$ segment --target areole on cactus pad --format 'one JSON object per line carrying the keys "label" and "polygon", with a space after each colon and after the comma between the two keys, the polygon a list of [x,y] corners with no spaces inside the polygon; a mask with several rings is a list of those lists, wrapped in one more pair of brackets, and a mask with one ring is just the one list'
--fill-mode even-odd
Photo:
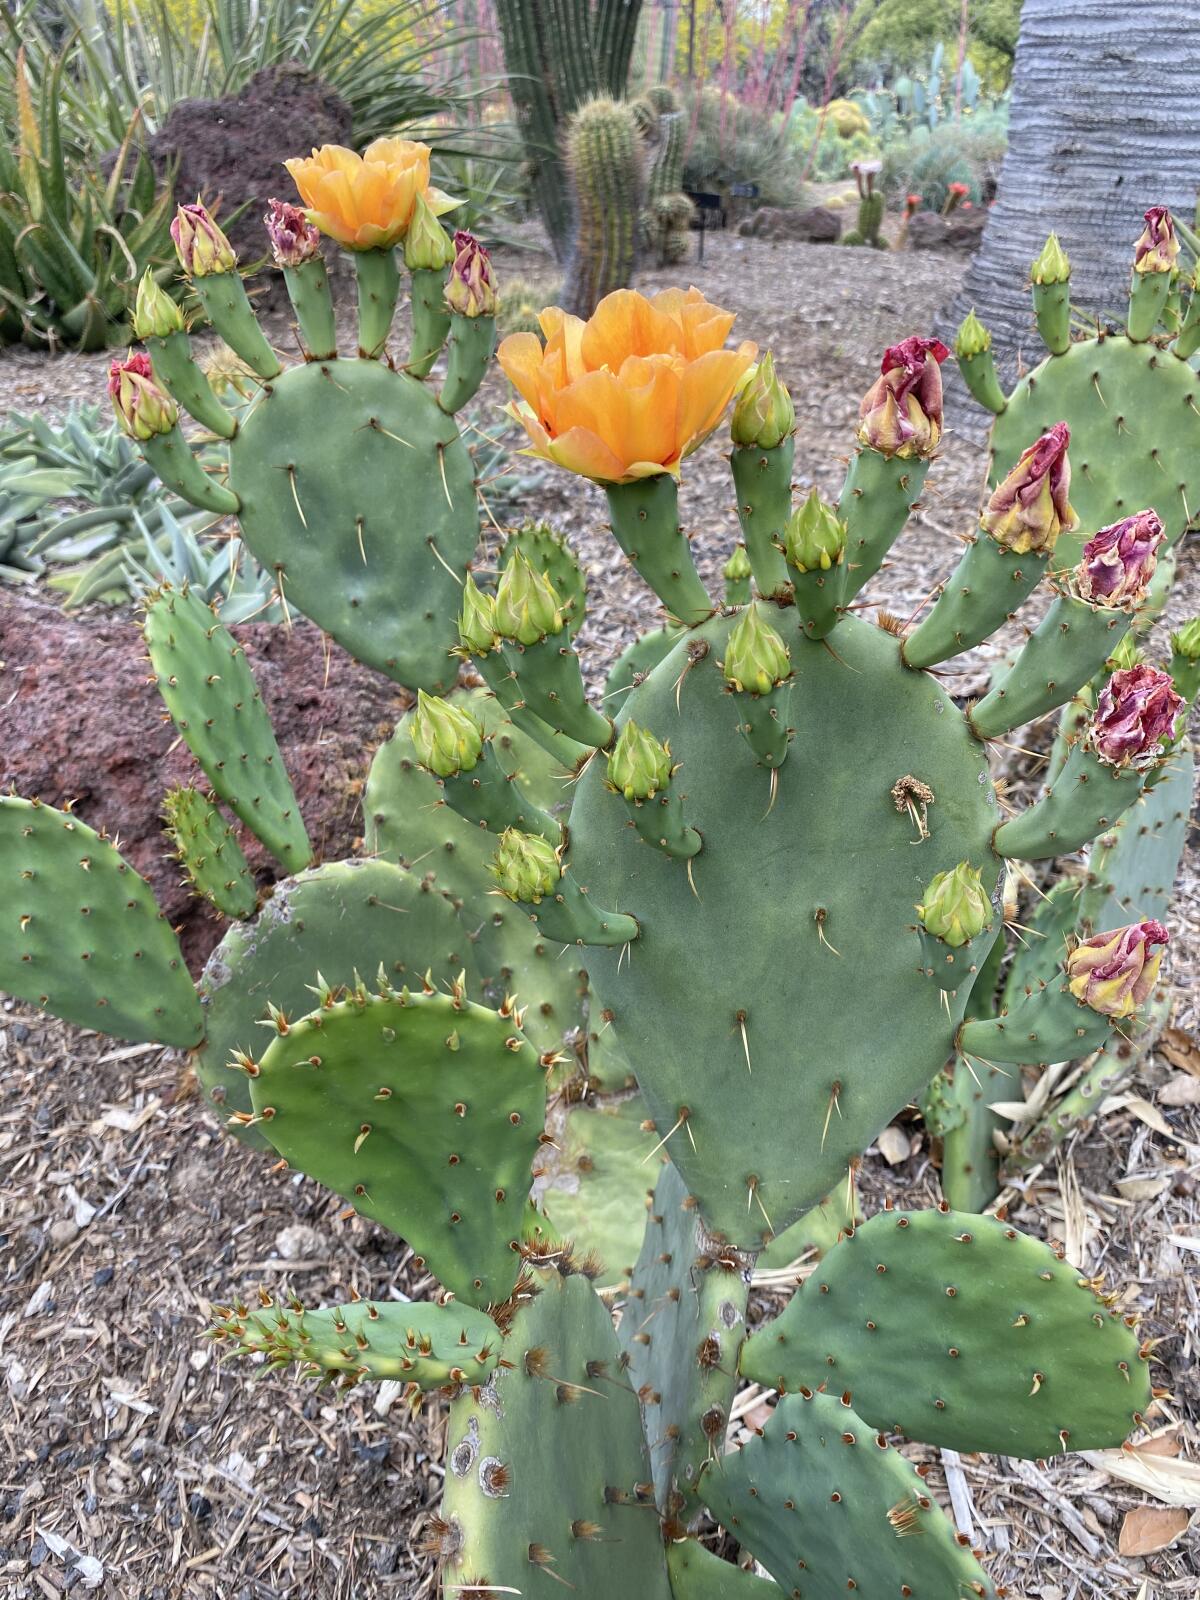
{"label": "areole on cactus pad", "polygon": [[[936,604],[918,627],[866,621],[858,595],[888,558],[943,439],[942,344],[914,335],[884,352],[837,505],[792,499],[794,407],[772,360],[726,344],[734,319],[694,290],[610,296],[587,323],[554,308],[500,349],[533,454],[604,485],[615,538],[666,614],[618,663],[602,701],[591,694],[583,576],[564,542],[531,524],[469,571],[479,531],[475,487],[452,414],[477,387],[490,354],[496,287],[486,255],[469,235],[447,236],[424,148],[394,139],[292,163],[309,210],[273,203],[266,222],[309,359],[286,370],[256,325],[228,244],[202,207],[185,207],[177,229],[181,259],[217,328],[260,374],[264,389],[245,419],[228,421],[200,380],[177,320],[146,290],[138,311],[151,355],[116,364],[112,397],[127,429],[175,489],[243,520],[248,544],[277,571],[281,597],[418,695],[369,773],[363,860],[306,867],[310,848],[244,655],[194,595],[163,588],[145,622],[159,689],[216,793],[177,792],[169,814],[198,886],[237,915],[194,993],[146,887],[105,837],[31,800],[0,798],[0,983],[51,1011],[131,1037],[193,1047],[206,1096],[240,1137],[403,1236],[444,1292],[421,1306],[361,1301],[311,1309],[267,1291],[215,1308],[215,1337],[268,1366],[347,1386],[381,1376],[451,1396],[443,1507],[427,1538],[456,1594],[635,1594],[696,1600],[760,1585],[691,1537],[707,1511],[792,1594],[1002,1595],[880,1426],[951,1448],[1036,1453],[1121,1443],[1151,1398],[1149,1343],[1063,1260],[1004,1221],[918,1211],[856,1222],[855,1166],[882,1126],[954,1057],[982,1075],[1122,1046],[1162,1004],[1165,922],[1132,906],[1127,862],[1079,905],[1058,895],[1053,955],[1000,1015],[979,1014],[974,987],[1005,953],[1007,863],[1059,855],[1120,827],[1125,809],[1176,784],[1184,758],[1178,691],[1120,642],[1144,616],[1167,513],[1152,497],[1074,530],[1069,429],[1062,416],[1028,432]],[[732,475],[745,548],[727,566],[729,604],[709,597],[679,522],[678,477],[734,400]],[[1125,651],[1072,729],[1042,801],[1015,812],[992,779],[991,742],[1081,692]],[[1044,583],[1051,609],[983,700],[962,710],[929,670],[990,637]],[[825,1248],[817,1278],[747,1342],[754,1258],[795,1238]],[[360,352],[337,357],[329,282],[314,228],[354,253]],[[259,830],[294,873],[258,904],[220,804]],[[725,1453],[736,1384],[745,1376],[778,1388],[767,1424],[735,1458]],[[180,432],[175,397],[230,444],[228,484],[205,476]],[[413,342],[403,371],[386,354],[402,261],[412,276]],[[1061,263],[1046,258],[1041,311],[1062,317]],[[1147,282],[1164,249],[1161,220],[1143,252]],[[604,1266],[591,1249],[592,1228],[626,1259]]]}

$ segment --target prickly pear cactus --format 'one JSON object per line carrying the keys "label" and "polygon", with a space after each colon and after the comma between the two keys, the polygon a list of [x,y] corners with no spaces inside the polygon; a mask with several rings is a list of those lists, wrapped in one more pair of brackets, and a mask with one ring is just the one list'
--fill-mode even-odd
{"label": "prickly pear cactus", "polygon": [[[990,743],[1075,698],[1143,616],[1164,535],[1152,507],[1088,534],[1079,560],[1064,567],[1055,546],[1076,528],[1065,426],[1032,438],[988,500],[943,593],[916,628],[865,621],[857,598],[899,536],[942,437],[941,343],[915,336],[884,352],[838,503],[791,503],[794,407],[769,358],[727,343],[734,319],[694,291],[609,295],[586,324],[554,308],[499,351],[532,452],[605,487],[614,537],[666,614],[620,661],[602,698],[585,666],[584,583],[568,548],[534,524],[471,574],[475,493],[451,417],[478,384],[491,349],[495,286],[476,242],[444,235],[421,147],[392,141],[290,163],[308,210],[273,204],[268,223],[310,360],[284,373],[251,315],[229,246],[201,206],[180,208],[179,254],[210,317],[265,385],[245,420],[232,419],[199,381],[176,312],[144,288],[138,316],[151,351],[113,367],[116,410],[168,483],[215,511],[243,514],[250,546],[275,545],[282,594],[364,658],[419,688],[416,705],[377,754],[366,789],[366,860],[312,866],[264,712],[235,643],[192,596],[166,591],[152,600],[146,626],[160,688],[219,794],[294,871],[225,936],[195,992],[147,887],[101,834],[32,800],[0,798],[0,983],[53,1012],[128,1037],[194,1048],[204,1091],[232,1131],[404,1238],[444,1291],[425,1305],[242,1303],[216,1309],[215,1336],[266,1367],[345,1386],[379,1377],[450,1394],[444,1507],[430,1529],[447,1591],[705,1600],[759,1586],[691,1537],[703,1515],[717,1520],[790,1594],[1001,1595],[880,1427],[950,1448],[1034,1454],[1121,1443],[1149,1399],[1149,1345],[1062,1258],[1002,1221],[934,1212],[858,1217],[853,1175],[861,1151],[952,1055],[997,1071],[1134,1045],[1161,1005],[1166,927],[1155,917],[1103,926],[1149,858],[1120,820],[1167,793],[1184,703],[1167,675],[1127,658],[1071,720],[1045,796],[1008,815],[991,780]],[[997,1015],[975,1004],[1003,954],[1007,862],[1052,859],[1099,839],[1083,912]],[[677,478],[734,399],[732,471],[743,538],[724,607],[707,593],[678,520]],[[1046,581],[1056,590],[1048,615],[985,698],[961,711],[933,671],[990,636]],[[824,1255],[783,1315],[747,1336],[754,1257],[766,1246]],[[340,359],[315,224],[357,253],[360,355]],[[164,382],[231,448],[228,487],[201,473]],[[385,359],[402,242],[412,280],[414,339],[405,372]],[[742,1451],[727,1449],[737,1383],[751,1377],[780,1393]],[[210,890],[215,819],[176,804],[179,840]],[[424,385],[444,344],[447,370],[436,396]]]}

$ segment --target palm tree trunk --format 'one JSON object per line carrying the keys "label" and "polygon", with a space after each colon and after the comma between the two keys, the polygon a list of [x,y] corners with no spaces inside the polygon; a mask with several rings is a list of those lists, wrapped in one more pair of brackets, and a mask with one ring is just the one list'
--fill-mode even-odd
{"label": "palm tree trunk", "polygon": [[999,364],[1011,370],[1020,356],[1031,365],[1045,353],[1034,331],[1028,291],[1029,266],[1053,229],[1071,256],[1071,301],[1084,310],[1124,321],[1132,248],[1149,204],[1167,204],[1191,221],[1200,183],[1200,97],[1196,92],[1196,65],[1200,58],[1200,6],[1169,0],[1024,0],[1014,69],[1009,145],[1000,176],[998,196],[961,292],[943,318],[951,331],[972,306],[991,332]]}

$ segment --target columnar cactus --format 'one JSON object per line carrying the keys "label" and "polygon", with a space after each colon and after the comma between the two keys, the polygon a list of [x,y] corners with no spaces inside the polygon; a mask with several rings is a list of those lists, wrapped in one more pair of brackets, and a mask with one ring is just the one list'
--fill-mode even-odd
{"label": "columnar cactus", "polygon": [[[263,395],[231,432],[229,486],[187,478],[171,399],[136,357],[114,377],[114,403],[159,470],[245,519],[248,542],[275,540],[285,597],[418,693],[416,706],[377,755],[366,788],[368,859],[308,867],[310,849],[243,657],[215,617],[183,590],[152,596],[145,626],[159,688],[217,794],[172,799],[174,833],[201,887],[238,914],[194,992],[173,934],[112,842],[69,815],[15,796],[0,797],[0,985],[53,1012],[128,1037],[193,1048],[204,1091],[237,1137],[318,1180],[407,1242],[452,1298],[432,1305],[307,1307],[263,1293],[216,1309],[213,1336],[269,1366],[345,1385],[383,1376],[450,1395],[444,1504],[430,1531],[449,1591],[535,1593],[557,1580],[584,1597],[724,1594],[748,1581],[691,1536],[702,1512],[719,1520],[788,1593],[824,1593],[1001,1595],[887,1435],[893,1426],[938,1446],[1033,1456],[1120,1443],[1148,1406],[1150,1348],[1093,1284],[1005,1221],[949,1211],[885,1212],[859,1226],[849,1183],[861,1151],[954,1053],[983,1067],[1048,1061],[1131,1038],[1157,997],[1166,927],[1142,915],[1068,934],[1051,968],[996,1017],[971,1009],[973,989],[1003,948],[1005,863],[1056,854],[1115,825],[1178,751],[1179,694],[1140,662],[1117,668],[1042,802],[1005,817],[991,775],[989,743],[1071,698],[1113,653],[1143,602],[1159,540],[1147,509],[1128,527],[1092,528],[1082,558],[1053,576],[1055,551],[1073,524],[1065,428],[1033,440],[986,506],[956,574],[918,629],[865,621],[853,600],[902,530],[942,435],[941,344],[914,337],[884,352],[838,505],[791,499],[793,406],[778,373],[698,291],[608,295],[586,323],[554,307],[498,352],[532,453],[605,487],[615,539],[666,612],[593,700],[577,644],[586,591],[569,550],[538,526],[516,530],[492,569],[464,572],[478,530],[468,469],[449,413],[481,378],[496,286],[474,240],[442,236],[422,154],[391,141],[362,158],[328,150],[294,166],[306,212],[271,211],[271,238],[313,359],[285,372],[255,326],[222,237],[195,207],[180,218],[180,252],[215,322],[263,376]],[[731,603],[713,604],[678,523],[677,478],[735,398],[732,467],[745,548],[727,570]],[[927,671],[988,635],[1043,582],[1057,587],[1051,611],[988,696],[962,712]],[[841,1235],[783,1316],[746,1337],[751,1268],[765,1245]],[[313,225],[357,252],[360,356],[336,359]],[[251,919],[217,800],[274,848],[293,873]],[[761,1435],[731,1459],[725,1438],[739,1376],[770,1384],[780,1396]],[[161,377],[207,408],[179,334],[146,299],[146,331]],[[406,372],[383,361],[402,249],[414,279],[414,351]],[[592,1199],[559,1200],[601,1168],[602,1238],[626,1258],[606,1268],[592,1247]],[[655,1183],[640,1254],[615,1221],[623,1176],[630,1217]],[[448,328],[447,372],[435,397],[426,376]],[[619,1330],[593,1281],[622,1302]]]}
{"label": "columnar cactus", "polygon": [[575,203],[576,226],[566,266],[565,303],[573,311],[586,317],[607,293],[631,284],[637,245],[637,230],[645,184],[642,141],[635,113],[629,104],[598,98],[581,106],[572,117],[565,134],[566,163]]}

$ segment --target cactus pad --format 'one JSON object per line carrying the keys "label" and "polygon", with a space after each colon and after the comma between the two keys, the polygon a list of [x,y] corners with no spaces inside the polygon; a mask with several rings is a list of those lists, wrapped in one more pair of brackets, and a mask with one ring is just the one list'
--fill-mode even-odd
{"label": "cactus pad", "polygon": [[782,1398],[760,1437],[705,1469],[700,1491],[711,1512],[774,1576],[783,1595],[812,1600],[838,1600],[851,1590],[870,1600],[910,1594],[914,1600],[995,1600],[996,1591],[969,1550],[961,1547],[952,1524],[931,1499],[915,1469],[843,1401],[828,1393]]}
{"label": "cactus pad", "polygon": [[743,1350],[742,1374],[789,1391],[824,1383],[851,1392],[855,1407],[875,1428],[896,1427],[909,1436],[941,1447],[1045,1459],[1066,1449],[1103,1448],[1120,1444],[1151,1400],[1148,1367],[1135,1334],[1085,1279],[1047,1246],[993,1217],[948,1211],[881,1212],[832,1250],[777,1320],[754,1336]]}
{"label": "cactus pad", "polygon": [[149,885],[121,856],[112,843],[74,816],[39,802],[4,794],[0,804],[0,989],[66,1020],[125,1039],[187,1047],[198,1043],[203,1031],[200,1008],[176,936],[158,908]]}
{"label": "cactus pad", "polygon": [[454,624],[460,583],[479,536],[472,462],[454,423],[417,380],[372,361],[338,360],[293,367],[271,383],[230,444],[229,483],[241,502],[239,518],[245,543],[264,567],[276,576],[283,596],[361,661],[410,686],[442,693],[457,675],[449,652],[458,640]]}
{"label": "cactus pad", "polygon": [[761,1600],[778,1600],[778,1589],[775,1597],[767,1597],[767,1588],[778,1588],[774,1584],[723,1560],[696,1539],[671,1543],[666,1551],[673,1600]]}
{"label": "cactus pad", "polygon": [[[256,1055],[268,1042],[262,1023],[271,1003],[293,1018],[312,1010],[319,976],[335,987],[351,985],[358,970],[374,975],[381,965],[391,983],[419,987],[426,973],[443,986],[451,985],[462,971],[473,972],[470,943],[449,899],[439,890],[431,874],[420,878],[388,862],[355,860],[318,867],[279,884],[254,922],[230,928],[207,962],[198,986],[205,1014],[206,1037],[194,1063],[207,1101],[229,1115],[251,1113],[248,1079],[228,1065],[236,1051]],[[272,1148],[258,1125],[234,1122],[228,1126],[244,1142],[265,1150]]]}
{"label": "cactus pad", "polygon": [[292,1296],[284,1306],[260,1291],[257,1304],[216,1309],[211,1335],[219,1341],[228,1341],[239,1355],[265,1355],[267,1372],[297,1365],[303,1376],[320,1379],[322,1386],[339,1378],[346,1389],[365,1379],[395,1379],[422,1391],[483,1383],[496,1366],[500,1352],[500,1331],[486,1314],[463,1304],[372,1302],[359,1299],[333,1308],[308,1309]]}
{"label": "cactus pad", "polygon": [[515,1278],[531,1180],[530,1168],[545,1119],[545,1084],[538,1058],[509,1015],[487,1010],[454,993],[368,992],[360,986],[278,1033],[264,1052],[250,1081],[252,1102],[272,1145],[289,1163],[344,1196],[356,1209],[404,1237],[446,1287],[472,1305],[506,1300]]}
{"label": "cactus pad", "polygon": [[1105,336],[1072,344],[1063,355],[1051,355],[1021,380],[992,427],[990,481],[999,483],[1029,443],[1063,418],[1071,426],[1071,500],[1081,520],[1077,533],[1060,536],[1055,553],[1054,567],[1070,567],[1078,560],[1084,540],[1101,527],[1149,506],[1156,510],[1173,542],[1200,508],[1200,378],[1185,361],[1151,343],[1133,343],[1123,336]]}
{"label": "cactus pad", "polygon": [[233,918],[244,918],[253,914],[257,903],[256,885],[234,832],[213,801],[192,787],[177,787],[164,797],[164,810],[168,832],[176,847],[177,856],[190,884],[216,909]]}
{"label": "cactus pad", "polygon": [[[601,763],[593,763],[579,781],[571,819],[571,871],[597,903],[637,917],[641,932],[625,957],[619,948],[589,950],[588,969],[622,1039],[653,1040],[634,1065],[651,1115],[664,1133],[688,1106],[688,1135],[675,1134],[668,1151],[711,1226],[739,1245],[756,1247],[829,1193],[884,1123],[934,1075],[949,1052],[956,1022],[920,968],[914,909],[933,874],[969,860],[981,870],[990,895],[999,873],[989,840],[998,819],[984,751],[933,679],[901,667],[894,638],[847,616],[828,647],[804,637],[794,608],[772,608],[773,624],[786,636],[797,676],[789,715],[797,731],[772,801],[771,776],[735,738],[738,714],[718,666],[733,620],[722,617],[693,630],[623,702],[617,727],[630,717],[670,744],[688,820],[705,844],[687,867],[644,844],[626,822],[623,799],[606,788]],[[930,792],[923,840],[904,800]],[[686,1005],[679,1005],[680,985],[702,974]],[[949,1006],[961,1015],[966,989]],[[873,1001],[861,1004],[867,979]]]}
{"label": "cactus pad", "polygon": [[737,1376],[737,1359],[745,1336],[751,1262],[709,1234],[677,1170],[668,1162],[660,1172],[619,1330],[630,1379],[641,1401],[658,1505],[663,1514],[681,1521],[697,1510],[696,1485],[705,1462],[721,1455]]}
{"label": "cactus pad", "polygon": [[292,787],[269,718],[242,649],[197,594],[165,585],[147,603],[143,631],[160,692],[173,720],[218,795],[290,872],[308,866],[312,853]]}
{"label": "cactus pad", "polygon": [[627,1281],[639,1254],[645,1225],[645,1207],[640,1203],[653,1185],[661,1157],[654,1154],[658,1136],[643,1129],[645,1109],[640,1096],[634,1095],[614,1105],[572,1105],[566,1115],[560,1153],[540,1197],[549,1220],[561,1236],[571,1239],[578,1251],[594,1252],[604,1268],[594,1278],[597,1289],[613,1288]]}
{"label": "cactus pad", "polygon": [[567,1584],[578,1600],[610,1600],[613,1595],[637,1596],[639,1600],[670,1600],[657,1516],[644,1502],[648,1467],[636,1400],[620,1370],[620,1356],[609,1314],[584,1277],[539,1274],[533,1299],[522,1302],[505,1342],[504,1361],[478,1399],[462,1394],[450,1409],[441,1541],[445,1592],[486,1592],[490,1584],[531,1598],[555,1595]]}

